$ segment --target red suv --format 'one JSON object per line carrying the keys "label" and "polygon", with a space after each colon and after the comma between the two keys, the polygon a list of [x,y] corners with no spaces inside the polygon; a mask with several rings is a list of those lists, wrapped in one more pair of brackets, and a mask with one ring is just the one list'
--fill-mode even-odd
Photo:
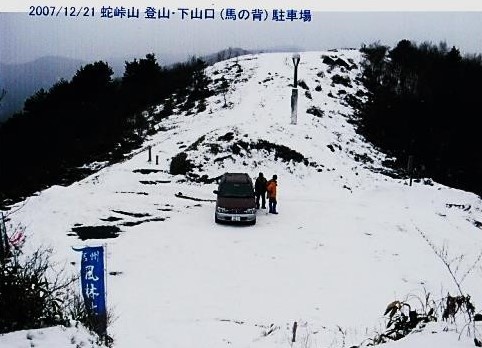
{"label": "red suv", "polygon": [[213,191],[217,196],[215,215],[215,223],[226,222],[242,222],[252,224],[256,224],[256,212],[255,197],[253,183],[248,174],[244,173],[225,173],[220,179],[218,189]]}

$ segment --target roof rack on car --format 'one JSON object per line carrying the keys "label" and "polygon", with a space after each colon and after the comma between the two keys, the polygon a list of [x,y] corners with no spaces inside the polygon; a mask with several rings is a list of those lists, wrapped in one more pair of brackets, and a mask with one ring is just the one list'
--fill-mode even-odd
{"label": "roof rack on car", "polygon": [[250,178],[248,174],[244,173],[225,173],[223,179],[225,181],[241,183],[249,183]]}

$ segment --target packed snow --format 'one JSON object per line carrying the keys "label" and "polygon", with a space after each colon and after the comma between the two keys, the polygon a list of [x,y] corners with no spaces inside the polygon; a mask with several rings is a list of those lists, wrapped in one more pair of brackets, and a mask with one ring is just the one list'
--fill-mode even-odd
{"label": "packed snow", "polygon": [[[482,249],[482,202],[476,195],[440,185],[427,179],[408,185],[408,180],[394,177],[384,165],[387,158],[355,131],[353,110],[345,100],[348,95],[364,100],[364,88],[359,81],[361,53],[356,50],[302,53],[298,76],[308,88],[299,87],[298,120],[296,125],[290,124],[290,100],[293,77],[292,55],[284,53],[249,55],[218,63],[208,68],[207,73],[216,83],[222,75],[231,82],[225,108],[222,92],[209,98],[205,112],[188,114],[179,112],[158,124],[159,132],[149,138],[141,152],[67,187],[54,186],[12,208],[11,220],[26,226],[28,250],[42,244],[54,247],[57,258],[73,272],[79,271],[79,255],[72,250],[72,246],[105,244],[107,249],[107,301],[116,319],[108,330],[116,347],[167,347],[172,348],[217,347],[349,347],[365,344],[384,329],[386,305],[393,301],[424,296],[427,291],[435,299],[458,294],[456,284],[433,248],[447,253],[463,289],[479,309],[482,305],[480,253]],[[214,223],[215,178],[225,172],[247,172],[254,178],[262,171],[266,177],[278,176],[278,216],[259,209],[255,226],[218,225]],[[460,326],[433,322],[425,330],[381,347],[392,348],[449,347],[453,348],[472,347],[473,341]],[[27,347],[30,341],[37,347],[68,347],[73,334],[70,329],[51,328],[35,332],[29,341],[23,332],[0,336],[0,347]],[[116,238],[79,240],[74,228],[82,226],[117,226],[121,229]],[[194,165],[189,177],[169,175],[170,160],[184,150]],[[273,144],[282,145],[302,155],[302,161],[288,160],[274,150]],[[327,55],[331,60],[342,59],[349,67],[323,63]],[[346,85],[333,82],[335,74],[349,79]],[[297,340],[292,344],[292,329],[294,321],[298,323]],[[261,141],[271,145],[259,148],[248,146]],[[147,146],[152,146],[153,161],[148,162]],[[312,106],[323,112],[318,115],[307,112]]]}

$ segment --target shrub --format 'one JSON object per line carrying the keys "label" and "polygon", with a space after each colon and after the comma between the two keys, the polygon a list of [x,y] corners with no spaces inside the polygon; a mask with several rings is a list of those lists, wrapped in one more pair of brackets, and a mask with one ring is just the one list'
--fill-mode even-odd
{"label": "shrub", "polygon": [[[93,332],[99,333],[98,329],[101,318],[88,311],[78,291],[78,276],[68,275],[66,271],[52,262],[51,257],[54,251],[50,248],[40,247],[30,254],[25,254],[22,250],[24,238],[17,243],[11,245],[8,255],[0,259],[0,334],[21,330],[36,329],[57,325],[70,326],[73,319]],[[113,340],[103,331],[97,338],[97,344],[105,343],[108,347],[112,345]],[[107,328],[112,322],[112,313],[108,310],[107,317]],[[24,228],[20,225],[20,230],[24,233]]]}
{"label": "shrub", "polygon": [[230,146],[231,152],[235,155],[239,155],[241,151],[241,147],[237,144],[235,143]]}
{"label": "shrub", "polygon": [[203,99],[198,102],[197,111],[199,113],[203,112],[203,111],[207,110],[207,106],[206,101],[207,100]]}
{"label": "shrub", "polygon": [[349,77],[348,76],[344,77],[338,74],[337,74],[333,76],[332,79],[333,84],[340,84],[347,87],[352,87],[351,81]]}
{"label": "shrub", "polygon": [[174,157],[172,158],[170,166],[170,174],[175,175],[185,175],[189,172],[194,168],[193,164],[188,158],[187,160],[187,155],[185,152],[181,152]]}
{"label": "shrub", "polygon": [[18,257],[19,251],[14,251],[12,256],[4,260],[0,265],[0,272],[2,280],[0,284],[0,333],[51,326],[65,323],[67,319],[65,308],[66,291],[75,279],[71,278],[62,278],[62,274],[53,280],[47,279],[47,272],[52,268],[50,258],[53,250],[40,248],[31,255],[23,257],[21,262]]}
{"label": "shrub", "polygon": [[222,149],[220,145],[215,143],[212,143],[207,146],[209,146],[209,150],[212,154],[216,155],[220,153]]}
{"label": "shrub", "polygon": [[205,138],[205,135],[204,135],[200,137],[187,148],[188,152],[189,151],[197,150],[200,144],[204,142]]}
{"label": "shrub", "polygon": [[228,142],[234,139],[234,134],[233,132],[229,132],[225,134],[226,135],[220,136],[218,137],[218,141],[224,141]]}
{"label": "shrub", "polygon": [[305,81],[303,80],[299,80],[298,82],[298,86],[306,90],[309,90],[309,88]]}
{"label": "shrub", "polygon": [[258,150],[265,150],[269,153],[274,152],[275,160],[281,159],[283,161],[287,162],[294,161],[292,162],[302,163],[309,166],[309,161],[302,154],[283,145],[275,144],[261,139],[257,141],[259,142],[253,144],[253,147]]}
{"label": "shrub", "polygon": [[335,59],[331,57],[327,56],[323,56],[323,63],[328,65],[333,68],[337,66],[341,68],[351,69],[352,68],[347,62],[340,58]]}
{"label": "shrub", "polygon": [[418,298],[418,302],[421,304],[421,308],[412,308],[411,304],[407,301],[394,301],[387,306],[384,314],[388,319],[385,332],[381,333],[370,339],[371,343],[370,345],[376,345],[389,342],[390,341],[396,341],[406,336],[418,328],[423,328],[427,323],[437,321],[436,304],[430,297],[430,293],[426,293],[424,298]]}
{"label": "shrub", "polygon": [[322,56],[322,60],[324,64],[326,64],[330,66],[334,66],[335,64],[335,60],[328,56]]}
{"label": "shrub", "polygon": [[358,109],[361,108],[363,104],[362,100],[361,100],[355,96],[354,96],[351,94],[345,94],[344,98],[343,99],[346,103],[349,106],[356,110],[360,110]]}
{"label": "shrub", "polygon": [[[69,302],[68,313],[72,320],[82,323],[84,326],[92,332],[101,332],[105,326],[105,323],[109,327],[113,323],[116,318],[113,317],[112,312],[108,310],[105,317],[96,316],[90,312],[85,305],[84,301],[80,295],[75,292]],[[113,339],[109,335],[105,334],[101,334],[97,340],[97,344],[104,344],[109,347],[112,347]]]}
{"label": "shrub", "polygon": [[315,106],[310,106],[312,107],[308,108],[306,112],[309,114],[311,114],[317,117],[323,117],[324,115],[324,111],[319,108]]}

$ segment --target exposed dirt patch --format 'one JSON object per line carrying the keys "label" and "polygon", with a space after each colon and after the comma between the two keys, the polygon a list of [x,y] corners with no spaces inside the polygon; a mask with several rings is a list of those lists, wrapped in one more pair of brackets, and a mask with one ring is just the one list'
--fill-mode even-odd
{"label": "exposed dirt patch", "polygon": [[113,222],[118,221],[123,219],[121,218],[111,216],[107,218],[104,218],[100,219],[100,220],[108,222]]}
{"label": "exposed dirt patch", "polygon": [[140,192],[124,191],[117,191],[114,193],[129,194],[145,195],[150,195],[146,192]]}
{"label": "exposed dirt patch", "polygon": [[445,207],[450,208],[456,208],[460,209],[464,211],[467,211],[471,209],[471,205],[469,204],[453,204],[449,203],[445,205],[447,206]]}
{"label": "exposed dirt patch", "polygon": [[142,220],[125,222],[126,223],[120,224],[123,226],[130,227],[139,225],[144,223],[158,221],[164,221],[167,219],[164,217],[155,217],[157,218],[146,219]]}
{"label": "exposed dirt patch", "polygon": [[[79,238],[84,241],[90,239],[106,239],[119,237],[118,236],[121,231],[119,227],[115,226],[81,226],[79,227],[73,227],[72,230]],[[74,235],[73,233],[68,235]]]}
{"label": "exposed dirt patch", "polygon": [[137,169],[132,171],[135,173],[148,174],[161,172],[161,170],[155,169]]}
{"label": "exposed dirt patch", "polygon": [[176,197],[190,200],[197,201],[214,202],[216,202],[216,200],[208,199],[203,199],[190,196],[183,195],[182,192],[179,192],[175,194]]}
{"label": "exposed dirt patch", "polygon": [[230,155],[225,155],[227,156],[223,156],[221,157],[215,158],[213,162],[215,163],[218,162],[222,162],[227,159],[229,158],[232,159],[234,158]]}
{"label": "exposed dirt patch", "polygon": [[142,184],[147,185],[156,185],[162,183],[169,183],[172,181],[168,180],[156,180],[154,181],[138,181]]}
{"label": "exposed dirt patch", "polygon": [[114,276],[121,275],[124,273],[122,271],[113,271],[109,272],[109,276],[110,275]]}
{"label": "exposed dirt patch", "polygon": [[112,212],[116,212],[115,213],[124,215],[132,217],[139,218],[150,216],[152,216],[148,213],[136,213],[128,212],[117,210],[112,210]]}

